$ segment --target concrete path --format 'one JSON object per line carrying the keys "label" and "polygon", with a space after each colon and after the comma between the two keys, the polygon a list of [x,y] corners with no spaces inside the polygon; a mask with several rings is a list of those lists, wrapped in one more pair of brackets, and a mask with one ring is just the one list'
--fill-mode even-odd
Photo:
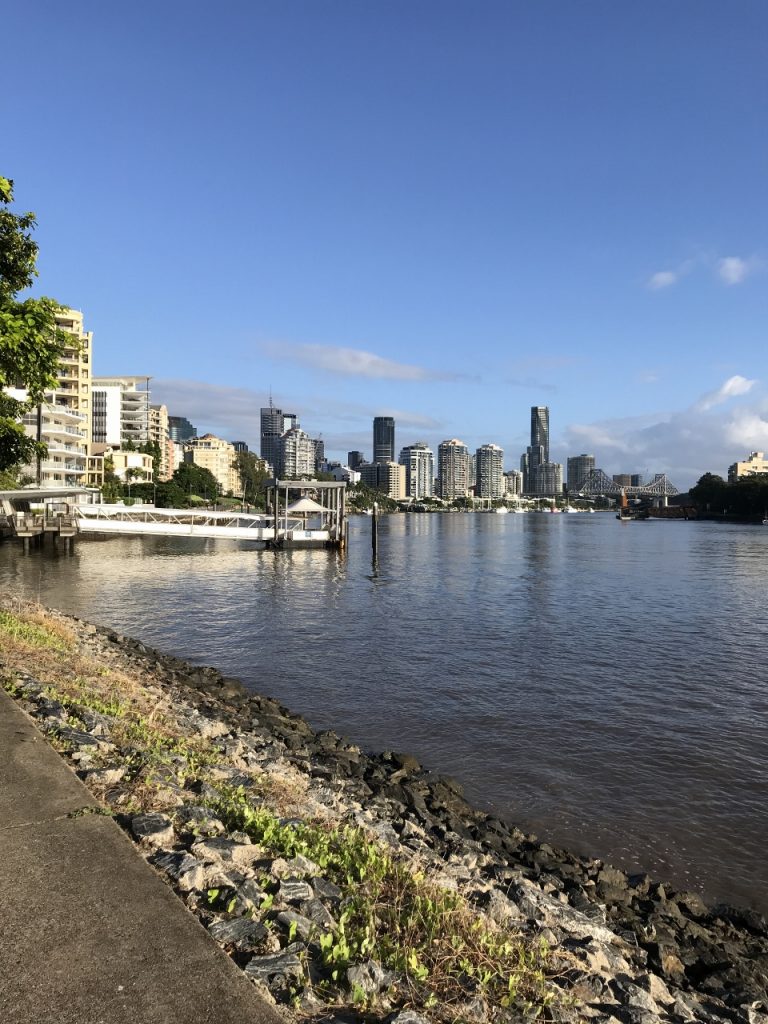
{"label": "concrete path", "polygon": [[285,1019],[261,1000],[253,987],[133,846],[112,818],[91,814],[68,816],[82,808],[98,806],[90,793],[9,696],[0,689],[0,1020],[5,1024],[236,1024],[285,1024]]}

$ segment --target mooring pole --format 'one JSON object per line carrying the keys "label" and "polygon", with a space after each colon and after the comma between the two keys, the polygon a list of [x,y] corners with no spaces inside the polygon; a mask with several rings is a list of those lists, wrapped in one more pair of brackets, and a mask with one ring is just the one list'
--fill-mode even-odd
{"label": "mooring pole", "polygon": [[372,511],[372,525],[371,529],[372,551],[372,557],[375,564],[377,562],[378,540],[378,503],[374,500]]}

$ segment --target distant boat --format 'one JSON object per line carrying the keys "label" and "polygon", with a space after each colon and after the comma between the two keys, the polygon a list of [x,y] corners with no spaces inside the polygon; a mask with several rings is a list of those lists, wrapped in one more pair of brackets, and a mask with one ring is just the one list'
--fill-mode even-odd
{"label": "distant boat", "polygon": [[509,513],[509,509],[503,506],[502,506],[495,509],[495,513],[498,514],[507,514]]}
{"label": "distant boat", "polygon": [[566,506],[564,510],[563,511],[567,514],[576,514],[580,511],[579,510],[571,506]]}

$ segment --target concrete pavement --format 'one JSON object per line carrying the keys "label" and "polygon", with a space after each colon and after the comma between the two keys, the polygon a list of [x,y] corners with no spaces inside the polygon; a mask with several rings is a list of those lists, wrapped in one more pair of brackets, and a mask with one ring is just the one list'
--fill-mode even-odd
{"label": "concrete pavement", "polygon": [[133,846],[112,818],[78,811],[99,806],[90,793],[11,698],[0,689],[0,1020],[5,1024],[251,1024],[285,1024],[286,1018],[262,1001],[253,987]]}

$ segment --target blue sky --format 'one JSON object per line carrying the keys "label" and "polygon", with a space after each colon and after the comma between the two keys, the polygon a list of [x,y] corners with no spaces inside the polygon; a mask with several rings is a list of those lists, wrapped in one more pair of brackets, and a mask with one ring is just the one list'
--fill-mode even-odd
{"label": "blue sky", "polygon": [[533,403],[550,405],[554,457],[593,451],[606,471],[667,472],[682,486],[768,444],[768,204],[766,200],[768,141],[768,6],[761,0],[651,0],[642,4],[562,0],[235,3],[161,2],[126,5],[49,1],[15,5],[4,13],[0,100],[3,126],[0,172],[16,180],[17,207],[36,210],[41,251],[39,290],[83,310],[94,337],[96,373],[151,374],[155,397],[202,428],[258,445],[258,410],[270,392],[337,456],[354,447],[370,452],[372,415],[395,414],[398,444],[458,436],[473,447],[490,440],[505,447],[507,469],[518,465]]}

